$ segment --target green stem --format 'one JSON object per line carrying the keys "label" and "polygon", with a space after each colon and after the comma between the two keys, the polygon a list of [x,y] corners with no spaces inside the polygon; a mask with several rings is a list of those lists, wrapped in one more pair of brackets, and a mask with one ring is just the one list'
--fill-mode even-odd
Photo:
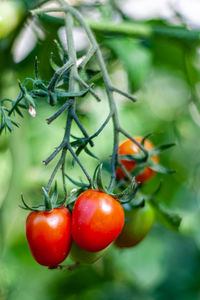
{"label": "green stem", "polygon": [[[154,36],[163,36],[171,38],[174,38],[185,41],[185,40],[190,41],[200,41],[200,30],[191,30],[186,28],[168,25],[162,26],[155,25],[139,22],[135,22],[131,20],[129,21],[125,21],[118,23],[111,21],[106,20],[100,21],[95,21],[91,19],[87,19],[86,21],[89,26],[93,31],[105,34],[107,33],[111,34],[124,35],[136,38],[146,39],[151,38]],[[37,14],[38,12],[40,15],[40,19],[49,22],[62,25],[64,24],[64,19],[43,14],[44,13],[53,10],[51,9],[45,11],[37,9],[39,10],[32,11]],[[56,8],[52,11],[60,11],[61,9]]]}

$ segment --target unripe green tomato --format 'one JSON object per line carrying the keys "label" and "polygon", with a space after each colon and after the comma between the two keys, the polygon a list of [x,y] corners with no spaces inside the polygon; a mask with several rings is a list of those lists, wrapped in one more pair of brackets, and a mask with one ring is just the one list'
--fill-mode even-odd
{"label": "unripe green tomato", "polygon": [[0,2],[0,39],[2,39],[8,35],[17,27],[21,20],[25,12],[25,9],[22,4],[18,1],[5,1],[5,0]]}
{"label": "unripe green tomato", "polygon": [[81,248],[74,242],[73,241],[70,253],[70,257],[77,263],[86,264],[91,264],[95,262],[101,258],[105,253],[108,249],[109,247],[106,248],[100,251],[94,252],[90,252],[86,251]]}
{"label": "unripe green tomato", "polygon": [[141,242],[148,233],[150,230],[154,222],[155,218],[154,210],[153,209],[148,202],[145,202],[145,205],[142,207],[132,208],[131,210],[125,211],[125,216],[127,221],[126,221],[121,233],[115,241],[115,244],[117,247],[124,248],[132,247],[136,245]]}

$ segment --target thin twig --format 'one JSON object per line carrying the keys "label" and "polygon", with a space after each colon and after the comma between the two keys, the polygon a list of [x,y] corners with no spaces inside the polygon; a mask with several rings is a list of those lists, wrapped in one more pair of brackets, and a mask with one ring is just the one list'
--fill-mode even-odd
{"label": "thin twig", "polygon": [[55,72],[47,88],[50,91],[54,91],[55,86],[61,75],[73,65],[75,63],[71,60],[70,60],[59,69]]}
{"label": "thin twig", "polygon": [[66,101],[56,113],[50,117],[46,119],[47,124],[49,124],[57,118],[68,108],[69,108],[69,107],[73,102],[73,100],[71,99],[67,101]]}
{"label": "thin twig", "polygon": [[101,100],[101,99],[91,87],[79,76],[76,76],[75,78],[80,84],[89,89],[89,92],[95,97],[98,102],[102,101]]}
{"label": "thin twig", "polygon": [[136,97],[135,97],[129,93],[123,91],[113,86],[110,88],[115,92],[124,96],[134,102],[138,101],[137,100]]}

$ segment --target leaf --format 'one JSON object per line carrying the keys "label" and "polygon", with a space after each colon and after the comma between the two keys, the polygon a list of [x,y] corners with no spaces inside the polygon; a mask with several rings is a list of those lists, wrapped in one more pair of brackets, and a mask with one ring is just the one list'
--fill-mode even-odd
{"label": "leaf", "polygon": [[5,121],[6,126],[10,132],[14,130],[14,129],[11,122],[9,117],[7,117],[6,116]]}
{"label": "leaf", "polygon": [[43,196],[44,194],[44,199],[45,207],[47,211],[52,209],[52,205],[50,200],[49,195],[45,188],[43,187],[42,186]]}
{"label": "leaf", "polygon": [[144,156],[141,152],[140,154],[132,155],[119,155],[120,160],[123,160],[121,159],[131,161],[142,162],[146,161],[146,157],[144,157]]}
{"label": "leaf", "polygon": [[141,142],[142,145],[144,146],[145,141],[151,136],[154,134],[152,133],[148,133],[150,134],[146,134],[143,138]]}
{"label": "leaf", "polygon": [[16,107],[15,110],[19,116],[20,115],[23,119],[23,114],[22,113],[18,107]]}
{"label": "leaf", "polygon": [[33,209],[29,206],[27,205],[24,199],[23,194],[21,194],[21,200],[24,206],[20,206],[22,205],[18,206],[23,209],[28,210],[34,211],[34,209]]}
{"label": "leaf", "polygon": [[51,200],[50,200],[52,204],[52,207],[55,207],[56,204],[58,199],[57,182],[55,182],[54,192],[53,193],[51,197]]}
{"label": "leaf", "polygon": [[55,94],[56,92],[57,96],[62,98],[62,97],[66,98],[81,97],[85,96],[90,89],[90,87],[87,88],[77,92],[66,92],[63,90],[59,89],[55,89]]}
{"label": "leaf", "polygon": [[149,163],[149,167],[153,170],[159,173],[164,174],[172,174],[176,172],[177,171],[171,170],[169,170],[164,167],[163,166],[152,161]]}
{"label": "leaf", "polygon": [[96,184],[99,191],[105,192],[105,191],[107,192],[105,187],[104,186],[102,179],[102,169],[103,165],[104,164],[100,163],[97,168],[96,173]]}
{"label": "leaf", "polygon": [[162,145],[158,147],[154,148],[154,149],[149,151],[150,156],[153,156],[158,155],[162,152],[169,149],[170,148],[176,145],[175,143],[171,143],[163,145]]}
{"label": "leaf", "polygon": [[56,72],[60,67],[54,62],[53,58],[53,54],[51,51],[49,60],[51,68]]}
{"label": "leaf", "polygon": [[140,186],[140,184],[138,184],[134,186],[136,187],[134,188],[133,188],[132,192],[127,196],[120,199],[119,201],[121,204],[128,203],[133,200]]}
{"label": "leaf", "polygon": [[182,218],[176,213],[173,212],[166,208],[161,204],[156,202],[157,201],[151,200],[150,201],[156,211],[159,222],[160,221],[166,226],[171,229],[176,230],[178,230],[181,223]]}
{"label": "leaf", "polygon": [[84,149],[85,153],[86,153],[90,156],[98,160],[99,162],[99,158],[92,153],[86,146]]}
{"label": "leaf", "polygon": [[89,186],[90,185],[79,182],[76,181],[66,174],[65,175],[68,179],[69,181],[70,179],[70,183],[71,182],[75,185],[82,188],[88,188]]}

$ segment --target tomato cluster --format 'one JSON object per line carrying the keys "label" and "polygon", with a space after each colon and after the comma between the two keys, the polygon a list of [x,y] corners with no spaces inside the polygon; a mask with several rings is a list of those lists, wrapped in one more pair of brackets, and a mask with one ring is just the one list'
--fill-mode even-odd
{"label": "tomato cluster", "polygon": [[72,237],[74,241],[71,252],[71,257],[80,262],[84,262],[88,263],[93,262],[102,256],[103,252],[101,250],[105,249],[108,245],[112,243],[120,233],[124,225],[124,210],[119,202],[107,194],[96,190],[85,190],[77,199],[73,209],[72,216],[67,208],[64,207],[56,208],[48,212],[31,212],[28,216],[26,223],[26,234],[29,246],[33,256],[39,264],[52,267],[61,263],[67,256],[71,248]]}
{"label": "tomato cluster", "polygon": [[[62,206],[58,208],[53,208],[46,211],[35,211],[30,213],[27,218],[26,225],[26,235],[31,252],[36,261],[40,264],[45,266],[54,267],[61,263],[67,256],[70,253],[71,258],[78,263],[92,263],[99,259],[105,252],[110,244],[114,241],[115,246],[122,248],[135,246],[145,237],[153,225],[154,219],[154,212],[151,206],[143,201],[138,207],[123,207],[116,199],[104,192],[94,189],[88,189],[81,193],[76,200],[71,214],[68,208]],[[137,154],[141,150],[131,141],[126,139],[119,147],[119,154]],[[154,175],[154,171],[147,167],[136,178],[137,181],[145,182]],[[136,162],[132,161],[121,160],[122,163],[129,172],[134,169]],[[122,179],[125,176],[119,167],[116,174],[118,179]],[[147,149],[151,149],[154,147],[147,139],[144,144]],[[138,142],[142,142],[142,138],[136,138]],[[158,161],[158,157],[153,157],[154,161]]]}

